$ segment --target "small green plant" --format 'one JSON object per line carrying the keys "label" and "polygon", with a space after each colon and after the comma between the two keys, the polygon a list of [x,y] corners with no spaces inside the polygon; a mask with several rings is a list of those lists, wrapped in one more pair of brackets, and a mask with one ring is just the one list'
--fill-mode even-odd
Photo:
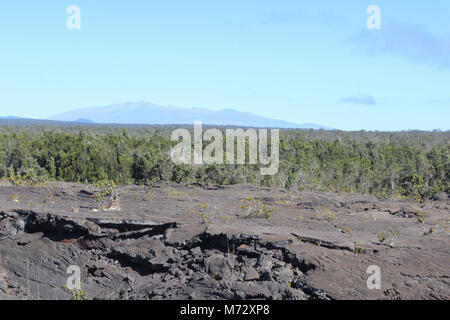
{"label": "small green plant", "polygon": [[19,176],[15,175],[12,175],[12,176],[8,178],[9,182],[13,185],[16,186],[20,186],[24,183],[23,179]]}
{"label": "small green plant", "polygon": [[150,187],[148,187],[146,191],[147,197],[152,200],[154,199],[153,193],[152,192],[152,188]]}
{"label": "small green plant", "polygon": [[431,226],[430,229],[428,231],[423,234],[425,235],[431,235],[435,233],[438,229],[439,228],[439,224],[437,221],[434,226],[433,224],[432,228]]}
{"label": "small green plant", "polygon": [[32,169],[29,173],[22,175],[24,176],[18,175],[12,175],[6,179],[14,186],[22,186],[41,187],[45,187],[48,183],[48,182],[45,177],[41,176],[36,176],[34,171]]}
{"label": "small green plant", "polygon": [[211,214],[208,210],[209,208],[209,204],[207,203],[200,203],[195,206],[198,208],[187,212],[189,214],[191,214],[199,216],[207,223],[210,218]]}
{"label": "small green plant", "polygon": [[290,191],[290,192],[284,195],[279,197],[279,199],[274,203],[281,205],[291,206],[296,205],[301,201],[302,197],[299,195],[294,191]]}
{"label": "small green plant", "polygon": [[418,212],[417,214],[418,218],[418,222],[423,224],[424,222],[425,224],[425,218],[427,215],[427,214],[422,212]]}
{"label": "small green plant", "polygon": [[393,226],[391,229],[384,232],[382,232],[378,231],[377,234],[378,239],[380,243],[385,244],[391,247],[394,247],[394,242],[400,234],[400,233],[398,230],[397,226]]}
{"label": "small green plant", "polygon": [[49,187],[48,192],[48,193],[45,197],[46,201],[53,203],[55,202],[55,196],[52,190]]}
{"label": "small green plant", "polygon": [[20,194],[11,194],[9,197],[10,200],[14,202],[19,203],[21,202],[21,198]]}
{"label": "small green plant", "polygon": [[259,199],[255,199],[251,197],[247,197],[247,198],[240,201],[244,203],[240,206],[241,209],[247,213],[245,217],[246,218],[263,218],[269,220],[271,219],[274,213],[278,213],[278,210],[275,208],[267,206],[263,201]]}
{"label": "small green plant", "polygon": [[320,206],[320,212],[316,213],[316,218],[321,221],[327,222],[331,222],[335,220],[336,218],[336,213],[322,206],[321,208]]}
{"label": "small green plant", "polygon": [[216,273],[210,274],[211,279],[216,280],[218,279],[218,272],[214,272]]}
{"label": "small green plant", "polygon": [[82,289],[78,290],[72,290],[72,300],[88,300],[87,292]]}
{"label": "small green plant", "polygon": [[362,244],[358,242],[357,244],[356,242],[353,250],[353,252],[356,254],[363,254],[367,251],[366,250],[362,245]]}
{"label": "small green plant", "polygon": [[384,243],[386,240],[386,234],[382,232],[378,231],[377,234],[377,235],[379,242]]}
{"label": "small green plant", "polygon": [[170,188],[166,190],[168,196],[172,197],[176,197],[179,196],[179,193],[175,190],[171,188]]}
{"label": "small green plant", "polygon": [[[77,300],[79,301],[84,300],[88,300],[88,296],[86,291],[82,289],[82,283],[80,283],[80,289],[74,289],[70,290],[72,295],[71,300]],[[65,288],[68,289],[67,286],[68,285],[64,285]]]}
{"label": "small green plant", "polygon": [[172,188],[168,188],[166,191],[168,196],[173,197],[188,197],[189,195],[189,194],[185,192],[181,192],[176,190]]}
{"label": "small green plant", "polygon": [[207,203],[203,203],[205,204],[199,203],[201,204],[197,204],[197,207],[204,210],[208,210],[209,206],[209,204]]}
{"label": "small green plant", "polygon": [[114,210],[119,211],[120,209],[119,198],[119,194],[117,190],[117,187],[114,181],[110,180],[102,180],[95,183],[95,187],[99,189],[99,191],[96,195],[96,200],[101,203],[101,210]]}

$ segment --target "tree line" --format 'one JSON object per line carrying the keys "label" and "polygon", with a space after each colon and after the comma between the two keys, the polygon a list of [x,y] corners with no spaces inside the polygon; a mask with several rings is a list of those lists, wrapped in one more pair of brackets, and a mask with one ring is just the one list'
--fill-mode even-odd
{"label": "tree line", "polygon": [[104,180],[111,180],[119,184],[151,184],[157,182],[230,184],[245,183],[261,186],[340,192],[354,192],[379,195],[427,199],[440,192],[450,193],[450,153],[449,132],[414,132],[382,133],[299,130],[280,130],[280,168],[275,176],[260,176],[260,165],[176,165],[170,159],[170,149],[176,143],[169,140],[172,127],[131,127],[126,129],[117,127],[63,128],[49,128],[17,127],[0,134],[0,177],[32,181],[53,180],[88,183]]}

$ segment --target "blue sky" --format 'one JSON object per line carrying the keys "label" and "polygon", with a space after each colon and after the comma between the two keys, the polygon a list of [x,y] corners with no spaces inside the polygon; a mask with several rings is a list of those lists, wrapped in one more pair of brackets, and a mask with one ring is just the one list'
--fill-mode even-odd
{"label": "blue sky", "polygon": [[[76,108],[140,101],[183,107],[203,107],[216,110],[231,108],[298,123],[310,122],[346,130],[450,129],[450,0],[418,1],[396,0],[320,0],[316,1],[258,0],[197,0],[161,1],[145,0],[123,1],[88,0],[54,1],[27,1],[17,0],[0,2],[0,116],[10,115],[43,118]],[[382,16],[382,30],[367,30],[368,5],[379,5]],[[67,30],[67,7],[73,4],[81,8],[81,30]]]}

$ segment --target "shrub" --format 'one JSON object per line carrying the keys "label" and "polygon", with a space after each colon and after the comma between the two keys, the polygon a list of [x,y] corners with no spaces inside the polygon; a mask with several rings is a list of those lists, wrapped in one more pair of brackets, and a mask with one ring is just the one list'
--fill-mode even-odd
{"label": "shrub", "polygon": [[247,198],[240,201],[244,203],[239,207],[247,213],[245,217],[246,218],[262,218],[270,220],[273,214],[278,212],[279,211],[275,208],[267,206],[263,201],[259,199],[255,199],[251,197],[247,197]]}
{"label": "shrub", "polygon": [[95,183],[95,187],[100,190],[96,195],[96,200],[101,203],[101,210],[120,210],[119,199],[119,194],[117,190],[117,187],[114,181],[110,180],[102,180]]}

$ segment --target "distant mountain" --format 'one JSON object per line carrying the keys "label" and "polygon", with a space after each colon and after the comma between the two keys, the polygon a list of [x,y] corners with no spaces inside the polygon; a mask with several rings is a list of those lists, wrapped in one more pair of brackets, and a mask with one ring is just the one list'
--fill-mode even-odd
{"label": "distant mountain", "polygon": [[95,122],[85,118],[81,118],[76,120],[75,121],[75,122],[82,123],[95,123]]}
{"label": "distant mountain", "polygon": [[202,108],[182,108],[171,106],[162,106],[146,102],[137,102],[135,103],[128,103],[99,107],[82,108],[54,115],[48,120],[69,121],[78,121],[81,119],[89,119],[89,121],[97,123],[120,124],[150,124],[154,125],[179,124],[193,124],[194,121],[201,121],[206,125],[238,126],[251,127],[299,128],[304,129],[330,129],[320,125],[308,123],[300,124],[279,120],[262,117],[251,113],[238,111],[231,109],[226,109],[219,111],[215,111]]}
{"label": "distant mountain", "polygon": [[0,119],[22,119],[22,118],[15,116],[0,116]]}

